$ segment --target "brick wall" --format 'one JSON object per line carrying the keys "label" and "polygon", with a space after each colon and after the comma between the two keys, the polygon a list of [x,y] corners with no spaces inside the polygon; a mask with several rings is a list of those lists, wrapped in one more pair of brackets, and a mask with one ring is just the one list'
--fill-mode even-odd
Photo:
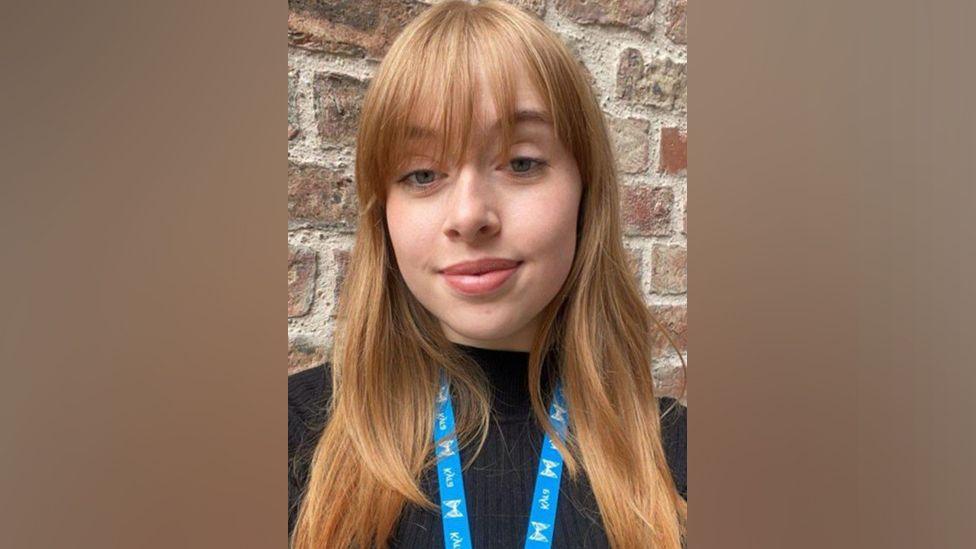
{"label": "brick wall", "polygon": [[[686,0],[519,0],[512,2],[537,14],[562,37],[589,70],[593,87],[610,123],[621,173],[624,242],[649,307],[687,358],[687,155],[687,93]],[[354,239],[356,200],[352,175],[356,123],[363,94],[380,60],[403,24],[435,2],[384,0],[366,2],[289,0],[288,31],[288,185],[289,297],[288,301],[289,373],[310,367],[325,360],[332,341],[337,293]],[[680,359],[663,337],[658,337],[655,376],[660,391],[671,395],[680,380]]]}

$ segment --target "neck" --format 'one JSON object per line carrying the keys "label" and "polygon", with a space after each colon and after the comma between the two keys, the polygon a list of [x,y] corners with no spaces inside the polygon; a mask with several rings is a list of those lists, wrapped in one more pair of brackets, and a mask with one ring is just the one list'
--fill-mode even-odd
{"label": "neck", "polygon": [[[492,411],[498,418],[527,419],[531,414],[531,404],[528,379],[528,371],[529,351],[483,348],[458,343],[454,343],[456,348],[474,360],[482,370],[487,378],[492,391]],[[542,382],[543,395],[547,395],[551,386],[548,378],[554,367],[553,360],[548,360],[543,363]]]}
{"label": "neck", "polygon": [[506,351],[529,352],[540,323],[541,313],[516,332],[500,339],[474,339],[461,334],[454,330],[444,322],[440,321],[441,329],[448,340],[455,344],[484,349]]}

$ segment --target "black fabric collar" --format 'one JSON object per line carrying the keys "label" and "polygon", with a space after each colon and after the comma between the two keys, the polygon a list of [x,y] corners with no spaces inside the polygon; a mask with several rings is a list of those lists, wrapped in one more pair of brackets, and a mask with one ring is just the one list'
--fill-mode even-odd
{"label": "black fabric collar", "polygon": [[[489,381],[493,394],[492,411],[498,419],[515,420],[521,419],[526,420],[531,419],[531,403],[528,384],[528,365],[529,351],[494,350],[454,343],[456,348],[470,357],[479,365]],[[548,396],[550,388],[549,376],[555,368],[555,362],[551,357],[543,363],[542,387],[544,402],[548,403]]]}

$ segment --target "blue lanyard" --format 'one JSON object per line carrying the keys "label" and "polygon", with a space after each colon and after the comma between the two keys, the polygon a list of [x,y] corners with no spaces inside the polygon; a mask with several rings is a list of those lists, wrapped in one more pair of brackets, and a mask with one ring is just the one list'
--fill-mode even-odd
{"label": "blue lanyard", "polygon": [[[436,448],[438,479],[441,504],[441,513],[445,547],[451,549],[472,549],[459,452],[455,429],[453,406],[446,377],[442,372],[434,423],[434,440]],[[543,442],[524,549],[547,548],[551,546],[555,523],[563,458],[547,433]],[[566,406],[561,384],[557,383],[555,389],[549,415],[552,424],[562,439],[567,428]]]}

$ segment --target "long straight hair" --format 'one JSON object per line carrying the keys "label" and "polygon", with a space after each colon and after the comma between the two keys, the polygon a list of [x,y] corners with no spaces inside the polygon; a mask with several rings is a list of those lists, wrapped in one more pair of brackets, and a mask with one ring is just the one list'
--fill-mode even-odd
{"label": "long straight hair", "polygon": [[[357,235],[340,298],[331,364],[333,393],[327,421],[311,459],[307,487],[291,540],[293,549],[386,546],[407,502],[432,510],[439,508],[419,489],[420,476],[435,463],[432,435],[436,391],[441,370],[451,378],[459,443],[464,447],[477,443],[465,466],[480,452],[487,436],[490,418],[489,386],[480,368],[448,342],[437,321],[410,293],[397,269],[384,212],[388,184],[403,159],[403,148],[410,126],[438,128],[442,137],[436,150],[437,161],[463,157],[472,123],[478,71],[482,69],[498,113],[515,114],[515,74],[526,73],[550,112],[556,135],[576,159],[582,182],[575,257],[564,285],[542,312],[542,322],[529,351],[528,373],[533,414],[559,447],[571,480],[584,472],[590,481],[608,538],[614,548],[679,548],[684,540],[687,506],[675,488],[662,446],[658,401],[654,391],[651,365],[653,330],[665,330],[650,312],[629,269],[622,243],[616,167],[604,117],[580,65],[560,39],[536,17],[498,0],[479,4],[450,0],[429,8],[403,29],[380,64],[364,98],[358,130],[355,171],[359,211]],[[556,356],[569,412],[569,431],[564,444],[549,423],[541,389],[542,363],[551,352]],[[512,123],[501,116],[504,151],[512,143]]]}

